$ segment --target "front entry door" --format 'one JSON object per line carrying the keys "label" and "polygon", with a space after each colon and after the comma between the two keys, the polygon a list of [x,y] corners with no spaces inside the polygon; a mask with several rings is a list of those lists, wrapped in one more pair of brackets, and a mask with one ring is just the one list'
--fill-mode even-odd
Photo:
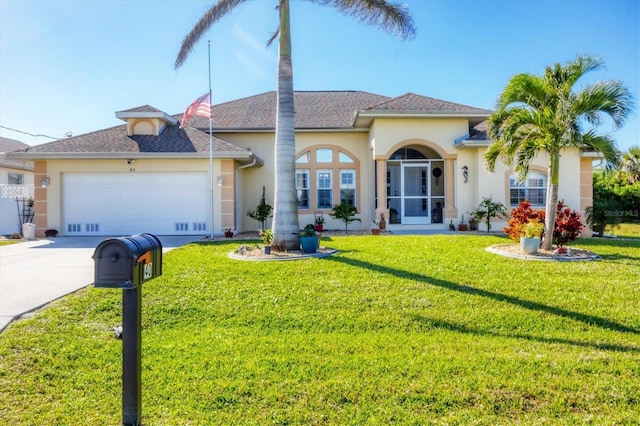
{"label": "front entry door", "polygon": [[429,210],[429,167],[428,163],[402,163],[402,197],[403,203],[401,224],[426,224],[430,223]]}

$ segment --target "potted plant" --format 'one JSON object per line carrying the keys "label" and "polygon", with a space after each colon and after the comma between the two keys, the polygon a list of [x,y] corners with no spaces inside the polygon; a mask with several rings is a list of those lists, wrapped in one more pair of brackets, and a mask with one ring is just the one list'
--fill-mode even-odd
{"label": "potted plant", "polygon": [[273,233],[271,229],[267,229],[260,231],[260,237],[262,240],[265,246],[264,247],[264,253],[266,254],[270,254],[271,252],[271,244],[273,240]]}
{"label": "potted plant", "polygon": [[232,238],[233,236],[233,232],[232,228],[228,227],[227,227],[225,228],[224,229],[224,234],[226,238]]}
{"label": "potted plant", "polygon": [[468,221],[469,223],[469,230],[472,231],[476,231],[477,229],[477,222],[473,213],[474,212],[472,212]]}
{"label": "potted plant", "polygon": [[541,238],[544,228],[544,223],[540,222],[537,220],[533,219],[523,226],[522,228],[520,241],[521,249],[525,254],[536,254],[540,245]]}
{"label": "potted plant", "polygon": [[317,233],[313,224],[309,224],[299,233],[301,248],[304,253],[315,253],[319,246],[319,241]]}
{"label": "potted plant", "polygon": [[318,232],[322,232],[323,230],[323,225],[325,222],[325,220],[321,213],[319,216],[315,216],[314,222],[315,226],[315,230]]}
{"label": "potted plant", "polygon": [[376,220],[372,220],[373,224],[374,222],[375,227],[371,228],[371,233],[374,235],[379,235],[381,231],[380,226],[380,222]]}
{"label": "potted plant", "polygon": [[48,237],[56,237],[58,233],[59,232],[55,229],[49,229],[45,230],[45,236]]}
{"label": "potted plant", "polygon": [[468,230],[468,226],[465,222],[464,220],[464,216],[463,214],[460,222],[458,226],[458,230],[461,231],[466,231]]}

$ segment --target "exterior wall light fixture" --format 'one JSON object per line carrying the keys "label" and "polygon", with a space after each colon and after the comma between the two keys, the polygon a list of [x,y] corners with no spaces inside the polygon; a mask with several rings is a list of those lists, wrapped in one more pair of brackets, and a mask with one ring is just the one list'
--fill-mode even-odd
{"label": "exterior wall light fixture", "polygon": [[44,177],[41,181],[41,186],[42,188],[46,188],[50,183],[50,179],[47,175],[47,177]]}

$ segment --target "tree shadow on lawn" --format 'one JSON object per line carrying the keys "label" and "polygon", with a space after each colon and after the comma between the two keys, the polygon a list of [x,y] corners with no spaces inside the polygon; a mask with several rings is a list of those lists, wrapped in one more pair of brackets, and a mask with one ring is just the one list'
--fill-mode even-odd
{"label": "tree shadow on lawn", "polygon": [[414,272],[404,271],[340,256],[333,256],[325,258],[328,261],[333,261],[342,262],[356,267],[369,269],[402,278],[406,278],[410,279],[453,291],[488,298],[500,302],[504,302],[534,311],[539,311],[581,322],[589,326],[595,326],[606,329],[625,333],[640,334],[640,330],[636,328],[628,326],[600,317],[581,313],[539,303],[520,298],[466,285],[456,283],[422,275]]}
{"label": "tree shadow on lawn", "polygon": [[544,343],[557,344],[563,344],[581,347],[612,351],[625,352],[636,352],[640,353],[640,347],[637,347],[615,344],[592,342],[588,342],[558,338],[549,338],[524,334],[498,333],[473,327],[469,327],[451,322],[427,317],[423,315],[414,314],[410,317],[415,321],[435,329],[441,329],[464,334],[519,339]]}

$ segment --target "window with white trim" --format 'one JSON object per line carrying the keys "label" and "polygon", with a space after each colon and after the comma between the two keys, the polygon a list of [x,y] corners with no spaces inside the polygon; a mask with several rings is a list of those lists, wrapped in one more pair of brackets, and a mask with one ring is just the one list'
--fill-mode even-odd
{"label": "window with white trim", "polygon": [[546,203],[547,187],[547,178],[546,174],[540,172],[532,171],[528,173],[528,174],[524,182],[519,182],[515,174],[511,175],[509,180],[510,206],[516,206],[521,202],[525,200],[529,201],[532,206],[544,207]]}
{"label": "window with white trim", "polygon": [[300,169],[296,171],[296,183],[297,205],[297,209],[309,209],[310,207],[309,190],[310,186],[309,179],[309,170]]}
{"label": "window with white trim", "polygon": [[355,183],[356,170],[340,170],[340,203],[344,202],[351,205],[355,206],[355,190],[356,192]]}
{"label": "window with white trim", "polygon": [[20,185],[24,184],[24,174],[18,173],[9,173],[8,176],[8,184]]}
{"label": "window with white trim", "polygon": [[359,162],[355,157],[336,146],[317,146],[300,153],[296,159],[296,185],[298,209],[308,209],[329,210],[344,201],[357,207],[358,201],[358,184]]}
{"label": "window with white trim", "polygon": [[317,209],[330,209],[333,207],[332,198],[332,170],[317,170]]}

